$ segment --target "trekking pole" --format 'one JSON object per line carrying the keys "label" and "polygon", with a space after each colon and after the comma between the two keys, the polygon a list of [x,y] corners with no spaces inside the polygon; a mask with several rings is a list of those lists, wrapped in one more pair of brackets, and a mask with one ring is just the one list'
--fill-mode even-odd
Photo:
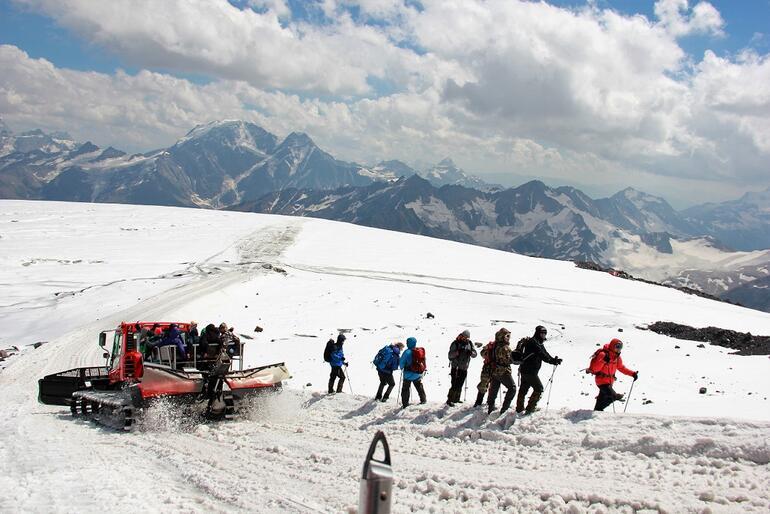
{"label": "trekking pole", "polygon": [[349,386],[351,393],[351,395],[355,393],[353,393],[352,383],[351,383],[347,365],[345,365],[345,373]]}
{"label": "trekking pole", "polygon": [[395,395],[394,394],[394,399],[397,404],[399,403],[399,399],[401,394],[402,382],[403,376],[403,372],[402,370],[399,374],[399,384],[398,389]]}
{"label": "trekking pole", "polygon": [[626,398],[626,402],[625,403],[623,412],[625,413],[631,396],[636,379],[632,383],[632,385]]}
{"label": "trekking pole", "polygon": [[464,388],[463,402],[465,402],[467,399],[467,389],[468,387],[467,376],[465,381]]}
{"label": "trekking pole", "polygon": [[547,400],[546,407],[545,411],[547,412],[549,407],[552,388],[553,382],[554,377],[557,367],[555,364],[553,367],[553,371],[548,383],[548,395]]}

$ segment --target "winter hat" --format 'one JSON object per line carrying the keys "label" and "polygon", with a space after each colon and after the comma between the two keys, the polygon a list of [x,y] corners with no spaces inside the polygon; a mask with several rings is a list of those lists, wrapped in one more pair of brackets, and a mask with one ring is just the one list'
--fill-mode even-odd
{"label": "winter hat", "polygon": [[623,345],[622,341],[616,338],[614,338],[610,341],[609,345],[609,349],[619,354],[623,347]]}
{"label": "winter hat", "polygon": [[510,335],[510,331],[505,328],[502,328],[496,332],[495,336],[495,340],[498,341],[502,341],[506,335]]}
{"label": "winter hat", "polygon": [[407,343],[407,347],[409,348],[413,348],[416,346],[417,342],[416,338],[412,337],[408,337],[406,341]]}
{"label": "winter hat", "polygon": [[538,325],[535,330],[535,337],[539,337],[542,333],[542,337],[547,335],[547,330],[544,326],[540,325]]}
{"label": "winter hat", "polygon": [[470,333],[467,329],[462,332],[461,333],[460,335],[466,338],[468,338],[470,337]]}
{"label": "winter hat", "polygon": [[340,333],[337,338],[337,344],[341,344],[346,340],[346,336],[344,334]]}

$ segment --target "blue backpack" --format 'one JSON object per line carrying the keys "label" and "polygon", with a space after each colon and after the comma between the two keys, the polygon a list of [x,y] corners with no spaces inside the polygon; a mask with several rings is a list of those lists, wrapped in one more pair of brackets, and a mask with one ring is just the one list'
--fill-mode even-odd
{"label": "blue backpack", "polygon": [[390,346],[386,346],[380,349],[373,359],[373,363],[378,369],[384,366],[388,359],[390,353],[392,353]]}

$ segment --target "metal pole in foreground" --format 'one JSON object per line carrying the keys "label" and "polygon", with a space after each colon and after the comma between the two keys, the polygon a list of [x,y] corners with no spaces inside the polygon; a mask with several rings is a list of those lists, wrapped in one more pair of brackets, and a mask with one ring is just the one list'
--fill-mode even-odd
{"label": "metal pole in foreground", "polygon": [[403,376],[403,372],[402,370],[399,374],[399,385],[395,395],[394,394],[394,398],[397,404],[399,403],[399,400],[401,396],[402,380]]}
{"label": "metal pole in foreground", "polygon": [[632,393],[635,382],[635,379],[632,383],[632,385],[626,398],[626,402],[625,403],[623,412],[625,413]]}
{"label": "metal pole in foreground", "polygon": [[545,411],[547,412],[549,407],[552,388],[554,375],[557,368],[556,364],[555,366],[554,364],[552,374],[549,380],[548,395],[547,400],[546,407]]}
{"label": "metal pole in foreground", "polygon": [[353,394],[352,383],[351,383],[347,365],[346,363],[344,373],[345,373],[349,386],[351,393],[352,394]]}
{"label": "metal pole in foreground", "polygon": [[[360,488],[358,514],[389,514],[391,510],[391,498],[393,477],[389,447],[383,431],[377,431],[367,453],[360,482]],[[385,459],[378,461],[373,458],[378,443],[382,444]]]}

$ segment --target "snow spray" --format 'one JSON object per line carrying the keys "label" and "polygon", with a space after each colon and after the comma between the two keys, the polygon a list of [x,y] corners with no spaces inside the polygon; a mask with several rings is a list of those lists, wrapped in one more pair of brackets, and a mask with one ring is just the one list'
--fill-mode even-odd
{"label": "snow spray", "polygon": [[[377,431],[367,453],[360,482],[359,507],[358,514],[390,514],[391,508],[391,498],[393,477],[389,447],[383,431]],[[375,460],[373,455],[379,442],[383,445],[384,457],[382,461]]]}

